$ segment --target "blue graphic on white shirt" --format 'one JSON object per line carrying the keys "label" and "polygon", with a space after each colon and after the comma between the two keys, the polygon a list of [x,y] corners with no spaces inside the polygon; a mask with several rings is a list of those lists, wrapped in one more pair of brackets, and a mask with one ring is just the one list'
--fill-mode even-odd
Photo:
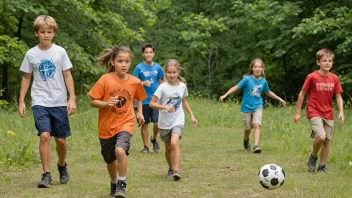
{"label": "blue graphic on white shirt", "polygon": [[260,89],[262,88],[262,85],[255,85],[251,91],[250,95],[253,96],[261,97]]}
{"label": "blue graphic on white shirt", "polygon": [[38,70],[40,74],[43,81],[45,81],[49,79],[54,79],[54,75],[56,71],[56,67],[52,59],[49,60],[44,58],[45,59],[42,59],[38,67]]}
{"label": "blue graphic on white shirt", "polygon": [[174,107],[175,111],[175,113],[180,106],[182,100],[180,99],[182,99],[179,93],[174,93],[173,95],[168,98],[165,102],[165,105],[172,106]]}

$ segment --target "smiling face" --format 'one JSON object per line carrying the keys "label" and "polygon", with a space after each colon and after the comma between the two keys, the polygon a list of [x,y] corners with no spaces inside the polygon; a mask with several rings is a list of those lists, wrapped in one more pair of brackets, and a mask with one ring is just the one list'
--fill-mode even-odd
{"label": "smiling face", "polygon": [[155,55],[154,50],[152,48],[146,47],[148,48],[145,48],[142,54],[142,55],[144,58],[145,62],[149,65],[151,65],[152,61],[153,63],[153,58]]}
{"label": "smiling face", "polygon": [[332,67],[333,63],[333,59],[332,56],[328,55],[323,55],[320,59],[316,61],[317,65],[319,65],[320,69],[319,70],[324,74],[328,73]]}
{"label": "smiling face", "polygon": [[252,69],[253,76],[256,78],[260,78],[260,77],[262,74],[264,69],[263,66],[260,62],[256,61],[253,65],[251,71]]}
{"label": "smiling face", "polygon": [[168,66],[167,69],[165,76],[166,74],[166,78],[169,84],[174,84],[178,82],[179,71],[177,67],[172,65],[170,66]]}
{"label": "smiling face", "polygon": [[111,64],[115,67],[115,76],[116,76],[121,79],[125,79],[129,70],[131,63],[131,54],[128,52],[118,52],[114,60],[111,60]]}
{"label": "smiling face", "polygon": [[52,40],[55,36],[55,32],[54,28],[51,28],[47,25],[41,25],[38,30],[38,31],[35,32],[36,37],[38,37],[40,43],[39,44],[39,48],[44,50],[50,48],[51,46],[51,42]]}

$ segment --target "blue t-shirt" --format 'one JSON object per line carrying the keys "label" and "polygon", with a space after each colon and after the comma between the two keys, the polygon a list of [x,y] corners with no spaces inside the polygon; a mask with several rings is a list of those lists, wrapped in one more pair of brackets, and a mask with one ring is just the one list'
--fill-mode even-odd
{"label": "blue t-shirt", "polygon": [[149,104],[155,92],[159,85],[158,80],[164,78],[164,74],[162,69],[160,65],[159,64],[154,62],[151,66],[146,65],[143,61],[136,66],[136,67],[133,72],[133,76],[139,78],[142,82],[148,80],[151,82],[151,86],[144,86],[147,95],[147,99],[142,101],[142,104],[145,105]]}
{"label": "blue t-shirt", "polygon": [[253,112],[258,109],[263,107],[263,100],[260,93],[264,92],[266,93],[270,91],[267,81],[264,78],[260,77],[260,79],[255,79],[252,75],[244,77],[238,84],[237,84],[239,88],[243,88],[243,94],[242,103],[240,111],[246,113]]}

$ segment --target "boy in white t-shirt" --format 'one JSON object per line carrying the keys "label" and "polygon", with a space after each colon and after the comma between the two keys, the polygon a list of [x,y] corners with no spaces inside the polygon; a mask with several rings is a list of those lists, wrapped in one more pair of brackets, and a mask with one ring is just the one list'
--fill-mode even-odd
{"label": "boy in white t-shirt", "polygon": [[[51,42],[55,35],[57,27],[55,20],[51,17],[47,15],[42,15],[37,17],[34,23],[34,33],[39,40],[39,44],[27,51],[19,71],[25,72],[21,84],[18,110],[21,117],[25,118],[25,112],[26,108],[24,100],[30,84],[31,74],[33,71],[34,79],[32,84],[31,93],[33,115],[38,135],[40,138],[39,149],[43,170],[42,179],[37,185],[38,188],[47,188],[51,186],[52,181],[50,173],[50,137],[54,135],[56,143],[56,150],[58,154],[58,162],[57,164],[60,175],[60,184],[68,183],[70,177],[67,170],[66,158],[67,152],[67,147],[66,138],[71,135],[68,117],[76,112],[76,106],[74,88],[74,84],[70,70],[73,67],[65,50],[65,49]],[[69,101],[67,101],[67,88],[70,96]]]}

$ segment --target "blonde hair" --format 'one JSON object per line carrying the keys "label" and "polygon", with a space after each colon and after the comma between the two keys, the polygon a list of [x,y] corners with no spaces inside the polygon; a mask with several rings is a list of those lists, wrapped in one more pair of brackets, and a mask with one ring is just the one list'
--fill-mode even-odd
{"label": "blonde hair", "polygon": [[186,83],[186,80],[182,77],[180,76],[181,70],[182,69],[184,69],[180,66],[182,65],[175,59],[170,59],[165,63],[164,68],[164,72],[167,73],[169,67],[172,66],[176,67],[179,73],[178,78],[179,81],[185,83]]}
{"label": "blonde hair", "polygon": [[48,15],[41,15],[39,16],[35,19],[35,20],[33,24],[33,28],[35,32],[38,32],[40,27],[44,25],[46,25],[50,28],[52,28],[55,33],[57,28],[57,24],[54,18]]}
{"label": "blonde hair", "polygon": [[111,61],[113,61],[117,55],[118,53],[125,52],[130,53],[131,59],[132,57],[132,53],[129,47],[121,45],[116,45],[115,47],[111,48],[107,48],[103,50],[103,51],[97,58],[98,63],[99,63],[105,66],[105,67],[109,72],[113,72],[115,71],[115,67],[111,64]]}
{"label": "blonde hair", "polygon": [[334,55],[332,51],[329,49],[325,48],[320,50],[319,50],[316,55],[316,60],[317,60],[319,61],[322,57],[326,55],[327,56],[332,57],[330,58],[334,59]]}
{"label": "blonde hair", "polygon": [[253,73],[253,72],[252,70],[256,62],[259,62],[261,65],[263,69],[262,74],[261,72],[261,76],[265,78],[264,67],[265,66],[262,60],[263,59],[257,58],[253,60],[252,61],[250,65],[249,64],[249,69],[246,75],[246,76],[254,74]]}

